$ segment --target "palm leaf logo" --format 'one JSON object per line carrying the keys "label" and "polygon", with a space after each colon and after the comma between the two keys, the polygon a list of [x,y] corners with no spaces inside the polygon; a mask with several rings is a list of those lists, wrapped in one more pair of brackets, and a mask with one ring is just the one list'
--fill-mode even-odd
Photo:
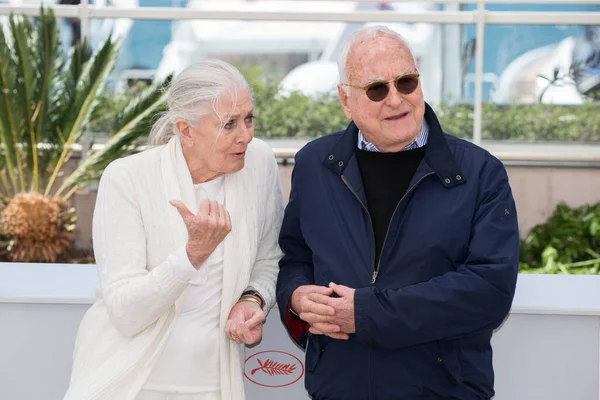
{"label": "palm leaf logo", "polygon": [[286,364],[274,362],[273,360],[268,359],[263,363],[260,359],[256,358],[260,367],[256,368],[251,371],[251,375],[254,375],[257,371],[262,371],[271,376],[280,375],[280,376],[289,375],[293,374],[296,368],[296,364]]}

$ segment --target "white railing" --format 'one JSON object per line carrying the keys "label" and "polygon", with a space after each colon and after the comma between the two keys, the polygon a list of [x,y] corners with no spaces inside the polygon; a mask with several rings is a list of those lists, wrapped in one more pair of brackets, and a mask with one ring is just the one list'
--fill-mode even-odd
{"label": "white railing", "polygon": [[[389,11],[383,12],[358,11],[354,12],[323,12],[235,11],[198,10],[185,8],[145,7],[133,8],[119,8],[101,7],[90,5],[88,0],[81,0],[81,5],[52,5],[56,17],[65,17],[78,18],[81,22],[81,32],[83,37],[89,36],[89,19],[122,18],[157,20],[217,20],[290,21],[351,22],[381,22],[455,24],[476,24],[474,120],[472,140],[475,144],[481,144],[482,136],[484,29],[486,24],[512,24],[600,25],[600,12],[503,12],[486,10],[484,5],[498,3],[523,4],[600,4],[600,0],[481,0],[460,2],[449,0],[420,0],[424,2],[438,4],[477,4],[477,9],[472,11],[426,11],[409,13]],[[0,15],[15,13],[34,16],[39,14],[39,6],[20,6],[0,5]],[[360,3],[380,3],[380,0],[361,0]],[[387,2],[407,2],[410,0],[389,0]]]}

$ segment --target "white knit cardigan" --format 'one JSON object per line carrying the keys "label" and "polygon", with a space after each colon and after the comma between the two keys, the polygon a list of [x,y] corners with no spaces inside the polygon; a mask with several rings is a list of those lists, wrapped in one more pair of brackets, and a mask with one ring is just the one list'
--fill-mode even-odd
{"label": "white knit cardigan", "polygon": [[[174,137],[165,145],[112,162],[106,169],[100,182],[93,220],[94,249],[100,280],[96,300],[82,320],[75,345],[72,374],[65,400],[133,400],[140,391],[169,335],[178,316],[176,301],[186,287],[195,270],[184,280],[174,274],[168,257],[187,242],[187,231],[181,217],[168,200],[180,199],[194,214],[198,209],[192,179],[183,155],[179,139]],[[243,372],[245,347],[228,339],[224,332],[224,326],[231,308],[248,285],[262,293],[268,311],[275,303],[275,283],[278,272],[278,262],[282,254],[277,241],[283,215],[283,203],[276,162],[269,146],[255,138],[248,146],[245,167],[237,173],[225,175],[226,207],[231,216],[232,230],[224,241],[224,262],[219,344],[220,358],[221,396],[223,400],[244,400]]]}

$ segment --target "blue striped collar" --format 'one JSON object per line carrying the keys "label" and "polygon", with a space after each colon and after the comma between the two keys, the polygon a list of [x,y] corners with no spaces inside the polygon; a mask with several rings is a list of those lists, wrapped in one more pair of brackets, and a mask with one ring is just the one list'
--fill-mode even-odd
{"label": "blue striped collar", "polygon": [[[429,130],[427,123],[424,118],[423,120],[422,127],[420,132],[413,142],[404,148],[402,151],[412,150],[415,149],[420,148],[426,145],[428,140]],[[358,136],[358,148],[365,151],[377,152],[381,152],[375,145],[367,141],[361,131],[359,129]]]}

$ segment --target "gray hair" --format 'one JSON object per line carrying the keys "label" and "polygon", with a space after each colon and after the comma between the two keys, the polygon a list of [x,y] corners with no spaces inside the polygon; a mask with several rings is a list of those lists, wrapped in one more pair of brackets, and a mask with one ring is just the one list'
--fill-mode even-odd
{"label": "gray hair", "polygon": [[374,26],[365,26],[354,31],[346,38],[341,46],[338,58],[339,83],[348,83],[347,68],[347,60],[350,52],[359,39],[368,38],[374,38],[379,35],[384,35],[397,40],[398,42],[406,47],[411,55],[412,59],[416,62],[414,54],[408,41],[401,35],[385,26],[379,25]]}
{"label": "gray hair", "polygon": [[187,67],[176,76],[166,92],[168,109],[153,125],[149,137],[150,144],[154,146],[165,144],[174,136],[178,134],[175,124],[177,119],[183,119],[193,126],[199,124],[200,120],[207,115],[214,113],[219,117],[223,126],[225,117],[220,115],[216,107],[222,96],[226,93],[231,93],[234,100],[234,109],[237,102],[238,89],[249,89],[249,85],[244,77],[235,67],[228,63],[217,59],[205,59]]}

